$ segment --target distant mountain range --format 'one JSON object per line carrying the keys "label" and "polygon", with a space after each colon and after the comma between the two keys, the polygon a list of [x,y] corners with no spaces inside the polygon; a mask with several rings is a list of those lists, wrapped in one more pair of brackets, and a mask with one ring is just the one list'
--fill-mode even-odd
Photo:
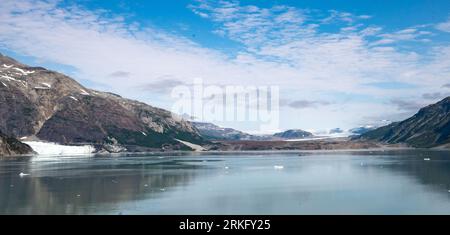
{"label": "distant mountain range", "polygon": [[[314,137],[312,133],[298,129],[289,130],[271,135],[257,136],[230,128],[223,128],[213,124],[184,119],[165,110],[153,107],[144,103],[124,98],[116,94],[88,89],[66,75],[39,67],[30,67],[0,53],[0,155],[30,154],[33,149],[17,140],[28,139],[45,141],[68,145],[92,145],[101,152],[172,150],[198,150],[210,144],[214,140],[242,141],[304,139]],[[377,128],[367,126],[351,129],[347,133],[359,135],[356,139],[374,140],[392,144],[405,143],[415,147],[435,147],[450,144],[450,97],[422,109],[416,115],[404,121]],[[328,134],[342,134],[343,130],[336,128]]]}
{"label": "distant mountain range", "polygon": [[198,122],[192,121],[192,125],[196,127],[201,135],[203,137],[208,140],[262,140],[275,140],[298,139],[308,138],[315,136],[311,133],[298,129],[293,130],[289,130],[271,135],[253,135],[231,128],[227,128],[221,127],[211,123],[202,122]]}
{"label": "distant mountain range", "polygon": [[[26,137],[37,138],[44,141],[73,145],[86,144],[93,144],[100,150],[120,149],[122,151],[138,151],[158,149],[181,150],[187,150],[192,149],[187,145],[181,141],[197,144],[205,143],[197,129],[189,122],[175,116],[171,112],[136,101],[124,98],[111,93],[98,91],[86,88],[71,78],[63,74],[40,67],[31,67],[23,64],[11,58],[0,54],[0,130],[4,135],[19,138]],[[116,148],[110,146],[121,146]]]}
{"label": "distant mountain range", "polygon": [[311,133],[300,129],[291,129],[293,130],[288,130],[283,132],[277,133],[273,135],[274,137],[284,139],[298,139],[309,138],[315,136]]}
{"label": "distant mountain range", "polygon": [[224,128],[211,123],[201,122],[191,122],[193,126],[197,128],[201,136],[209,140],[251,140],[256,138],[257,137],[231,128]]}
{"label": "distant mountain range", "polygon": [[349,130],[350,133],[354,135],[361,135],[368,132],[373,130],[377,128],[373,126],[362,126],[360,127],[354,128]]}
{"label": "distant mountain range", "polygon": [[437,103],[430,105],[422,109],[412,117],[401,122],[397,122],[368,132],[361,135],[359,138],[363,139],[380,141],[392,144],[401,143],[405,143],[413,147],[428,148],[442,146],[450,144],[450,96]]}

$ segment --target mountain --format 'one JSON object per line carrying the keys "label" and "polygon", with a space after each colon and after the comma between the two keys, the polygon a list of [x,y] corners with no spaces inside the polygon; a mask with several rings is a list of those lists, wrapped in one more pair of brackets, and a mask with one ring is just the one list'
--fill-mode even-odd
{"label": "mountain", "polygon": [[14,138],[10,137],[7,136],[0,132],[0,156],[5,156],[18,155],[29,154],[33,153],[33,151],[31,147],[26,144],[25,144]]}
{"label": "mountain", "polygon": [[361,126],[359,127],[350,129],[349,132],[352,134],[356,135],[360,135],[366,133],[375,129],[376,129],[375,127],[371,126]]}
{"label": "mountain", "polygon": [[111,93],[88,89],[66,75],[39,67],[32,67],[22,64],[11,58],[0,54],[0,130],[8,136],[21,137],[36,137],[42,140],[68,145],[89,144],[94,144],[100,149],[107,145],[115,145],[122,146],[129,151],[136,151],[156,149],[191,149],[178,140],[200,145],[205,142],[195,127],[188,122],[168,111],[150,106],[144,103],[124,98]]}
{"label": "mountain", "polygon": [[427,148],[450,144],[450,96],[441,101],[423,108],[416,114],[412,117],[406,120],[388,125],[363,134],[360,138],[365,139],[382,141],[388,143],[405,143],[411,146]]}
{"label": "mountain", "polygon": [[299,139],[312,137],[315,136],[311,133],[303,130],[297,129],[292,129],[294,130],[289,130],[282,132],[274,134],[273,136],[277,138],[288,139]]}
{"label": "mountain", "polygon": [[223,128],[219,126],[215,125],[211,123],[199,122],[191,122],[193,126],[197,128],[202,137],[209,140],[251,140],[256,139],[256,137],[246,133],[230,128]]}

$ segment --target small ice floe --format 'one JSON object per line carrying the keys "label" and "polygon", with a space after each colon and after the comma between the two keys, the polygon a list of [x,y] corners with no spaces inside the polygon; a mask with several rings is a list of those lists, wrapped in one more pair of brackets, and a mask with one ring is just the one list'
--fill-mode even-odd
{"label": "small ice floe", "polygon": [[148,187],[147,183],[146,185],[145,183],[144,187]]}
{"label": "small ice floe", "polygon": [[227,166],[223,167],[226,169],[229,169],[229,167]]}
{"label": "small ice floe", "polygon": [[18,175],[21,177],[29,176],[31,174],[26,174],[22,172]]}
{"label": "small ice floe", "polygon": [[364,166],[364,163],[362,162],[359,164],[362,166]]}
{"label": "small ice floe", "polygon": [[144,132],[141,133],[145,136],[146,136],[148,135]]}
{"label": "small ice floe", "polygon": [[284,166],[280,165],[275,165],[274,168],[276,170],[280,170],[284,169]]}
{"label": "small ice floe", "polygon": [[164,191],[163,192],[167,190],[165,188],[161,188],[160,191]]}
{"label": "small ice floe", "polygon": [[81,197],[80,193],[79,195],[78,193],[77,197]]}
{"label": "small ice floe", "polygon": [[428,158],[424,158],[424,161],[430,161],[432,159]]}

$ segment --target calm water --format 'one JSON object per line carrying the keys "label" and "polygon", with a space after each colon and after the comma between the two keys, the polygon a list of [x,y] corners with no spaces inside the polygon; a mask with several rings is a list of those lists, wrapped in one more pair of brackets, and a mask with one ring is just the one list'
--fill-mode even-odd
{"label": "calm water", "polygon": [[[288,153],[240,154],[210,154],[167,156],[127,156],[110,158],[100,157],[54,158],[36,158],[25,160],[0,160],[0,214],[450,214],[450,152],[440,151],[419,151],[323,153],[308,154]],[[20,177],[21,172],[31,175]],[[430,162],[423,159],[430,158]]]}

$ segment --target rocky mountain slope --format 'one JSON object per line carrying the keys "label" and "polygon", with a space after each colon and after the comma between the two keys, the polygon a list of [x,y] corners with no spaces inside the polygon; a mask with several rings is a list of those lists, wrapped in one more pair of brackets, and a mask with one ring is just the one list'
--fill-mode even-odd
{"label": "rocky mountain slope", "polygon": [[366,133],[375,129],[376,129],[376,127],[370,126],[362,126],[354,128],[353,128],[348,131],[353,135],[360,135]]}
{"label": "rocky mountain slope", "polygon": [[86,88],[66,75],[39,67],[31,67],[20,63],[11,58],[0,54],[0,128],[6,135],[18,137],[37,137],[42,140],[65,144],[95,144],[99,146],[113,145],[124,146],[127,150],[158,149],[190,149],[186,145],[182,144],[179,140],[201,145],[204,141],[195,127],[168,111],[150,106],[140,102],[127,99],[111,93],[97,91]]}
{"label": "rocky mountain slope", "polygon": [[311,137],[315,136],[311,133],[303,130],[297,129],[293,130],[288,130],[283,132],[277,133],[273,135],[274,137],[284,139],[299,139]]}
{"label": "rocky mountain slope", "polygon": [[230,128],[224,128],[211,123],[201,122],[191,122],[193,126],[195,126],[203,137],[210,140],[252,140],[257,138],[258,137]]}
{"label": "rocky mountain slope", "polygon": [[25,144],[14,138],[10,137],[7,136],[0,132],[0,157],[4,156],[19,155],[28,154],[32,154],[33,152],[32,148],[26,144]]}
{"label": "rocky mountain slope", "polygon": [[363,134],[359,138],[372,140],[376,140],[388,143],[405,143],[411,146],[427,148],[446,145],[450,143],[450,96],[441,101],[423,108],[416,114],[412,117],[406,120],[388,125]]}

